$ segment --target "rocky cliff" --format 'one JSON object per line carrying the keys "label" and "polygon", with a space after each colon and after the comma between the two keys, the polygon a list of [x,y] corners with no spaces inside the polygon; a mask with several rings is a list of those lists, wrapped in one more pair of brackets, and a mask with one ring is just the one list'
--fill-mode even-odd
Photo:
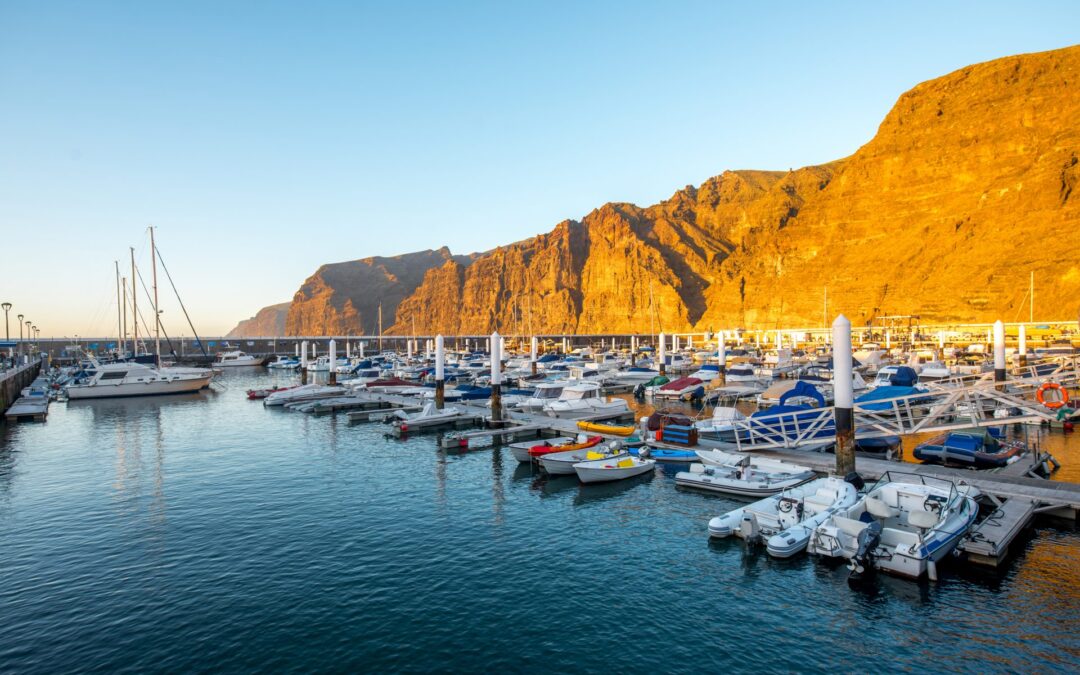
{"label": "rocky cliff", "polygon": [[919,314],[926,321],[980,321],[1025,316],[1028,273],[1036,272],[1036,314],[1047,319],[1075,316],[1080,299],[1080,249],[1076,233],[1080,220],[1080,46],[1056,51],[1010,57],[976,65],[919,85],[902,95],[872,140],[847,159],[788,172],[728,171],[645,209],[631,204],[606,204],[578,221],[564,221],[549,233],[469,257],[452,257],[447,249],[326,266],[307,281],[294,300],[286,329],[291,333],[375,331],[373,310],[381,299],[387,333],[484,333],[494,329],[517,333],[609,332],[821,325],[826,286],[830,315],[843,311],[858,325],[887,314]]}
{"label": "rocky cliff", "polygon": [[286,302],[263,308],[253,317],[240,321],[237,326],[227,333],[225,337],[244,337],[277,336],[285,335],[286,318],[292,302]]}

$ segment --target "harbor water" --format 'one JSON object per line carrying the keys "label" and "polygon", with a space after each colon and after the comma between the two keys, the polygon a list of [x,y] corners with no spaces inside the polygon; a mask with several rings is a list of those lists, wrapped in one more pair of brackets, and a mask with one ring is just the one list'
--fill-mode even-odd
{"label": "harbor water", "polygon": [[[271,409],[245,399],[244,390],[276,381],[272,375],[228,373],[221,389],[188,396],[53,404],[47,423],[0,427],[0,669],[11,672],[369,671],[808,672],[910,670],[998,672],[1065,672],[1080,664],[1080,534],[1066,526],[1040,521],[1007,566],[996,572],[943,564],[938,583],[880,577],[866,588],[849,588],[846,567],[805,556],[784,561],[745,551],[740,541],[708,542],[706,522],[742,502],[675,489],[673,466],[641,479],[583,487],[575,477],[548,478],[514,461],[507,450],[479,449],[460,454],[438,450],[432,435],[390,440],[380,424],[349,425],[344,416],[317,417]],[[1043,441],[1076,477],[1080,454],[1059,434]]]}

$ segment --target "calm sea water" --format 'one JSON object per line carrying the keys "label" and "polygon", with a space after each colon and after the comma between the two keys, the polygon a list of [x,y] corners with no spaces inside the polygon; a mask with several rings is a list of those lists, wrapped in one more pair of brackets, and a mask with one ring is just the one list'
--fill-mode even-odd
{"label": "calm sea water", "polygon": [[[226,390],[185,397],[54,405],[48,423],[0,428],[0,670],[15,672],[118,670],[127,672],[389,670],[833,672],[895,669],[1060,672],[1080,663],[1080,534],[1043,523],[1023,541],[1017,558],[999,574],[943,566],[941,582],[921,584],[885,577],[864,591],[848,588],[845,568],[803,556],[786,562],[745,553],[739,542],[708,543],[707,518],[738,506],[733,500],[674,489],[672,471],[618,484],[582,486],[573,478],[546,479],[517,464],[505,449],[446,455],[428,435],[401,441],[384,439],[382,427],[267,409],[244,398],[244,388],[269,382],[272,376],[229,374]],[[1071,457],[1074,449],[1059,435],[1046,441]]]}

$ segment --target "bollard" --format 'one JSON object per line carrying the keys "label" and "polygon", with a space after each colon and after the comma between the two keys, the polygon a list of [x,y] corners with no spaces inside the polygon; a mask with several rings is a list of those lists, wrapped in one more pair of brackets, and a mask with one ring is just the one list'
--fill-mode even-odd
{"label": "bollard", "polygon": [[1003,391],[1006,378],[1005,338],[1004,329],[1004,325],[1001,320],[997,320],[993,326],[994,364],[994,379],[997,384],[996,386],[999,391]]}
{"label": "bollard", "polygon": [[337,381],[336,374],[336,341],[332,338],[329,342],[328,350],[329,368],[328,383],[331,385],[336,385]]}
{"label": "bollard", "polygon": [[490,341],[491,349],[490,365],[491,367],[490,373],[491,385],[491,419],[493,424],[497,426],[501,425],[503,419],[503,415],[501,397],[501,384],[502,380],[501,363],[501,340],[497,331],[491,335]]}
{"label": "bollard", "polygon": [[440,334],[435,337],[435,400],[437,409],[442,410],[444,406],[445,396],[445,373],[444,366],[445,360],[444,337]]}
{"label": "bollard", "polygon": [[853,389],[851,325],[849,320],[841,313],[833,323],[833,366],[834,410],[836,433],[835,459],[836,463],[836,475],[843,477],[855,470],[853,414]]}
{"label": "bollard", "polygon": [[308,343],[306,340],[301,343],[301,360],[300,364],[301,370],[301,384],[307,384],[308,360]]}
{"label": "bollard", "polygon": [[727,354],[726,335],[725,331],[720,331],[718,335],[718,357],[719,375],[718,380],[720,385],[726,385],[726,362]]}
{"label": "bollard", "polygon": [[658,348],[659,370],[659,374],[662,376],[666,374],[666,337],[664,333],[660,333],[659,337]]}

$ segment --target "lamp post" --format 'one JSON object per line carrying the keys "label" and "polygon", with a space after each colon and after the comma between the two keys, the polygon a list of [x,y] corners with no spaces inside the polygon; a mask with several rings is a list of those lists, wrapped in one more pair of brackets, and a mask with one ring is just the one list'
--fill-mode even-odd
{"label": "lamp post", "polygon": [[17,315],[19,331],[19,343],[17,351],[17,354],[21,353],[22,347],[22,330],[24,315],[22,314]]}
{"label": "lamp post", "polygon": [[10,335],[8,317],[8,313],[12,307],[12,304],[9,302],[5,302],[0,304],[0,308],[2,308],[5,314],[5,338],[8,342],[10,339]]}
{"label": "lamp post", "polygon": [[26,347],[25,353],[28,357],[30,353],[31,328],[32,324],[30,320],[25,321],[26,331]]}

